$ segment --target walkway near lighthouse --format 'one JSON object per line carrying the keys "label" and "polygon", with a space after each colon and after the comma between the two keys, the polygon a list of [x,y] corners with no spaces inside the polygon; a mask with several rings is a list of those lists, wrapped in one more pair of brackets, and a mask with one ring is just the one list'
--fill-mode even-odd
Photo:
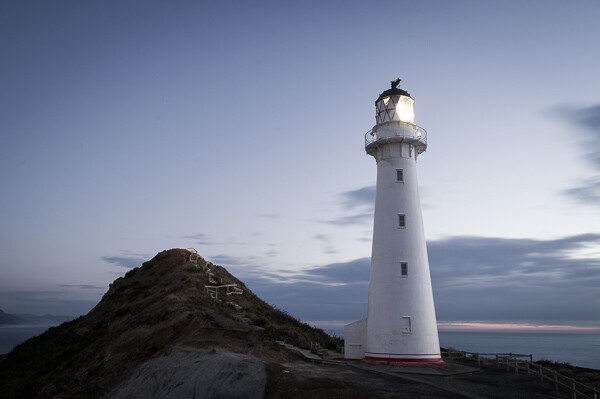
{"label": "walkway near lighthouse", "polygon": [[[413,363],[380,364],[361,361],[341,361],[338,355],[330,351],[323,355],[322,359],[311,353],[312,356],[302,356],[303,360],[284,363],[284,378],[294,378],[294,382],[288,380],[290,392],[297,396],[299,391],[313,398],[324,398],[332,392],[349,394],[356,393],[356,389],[363,393],[368,392],[373,397],[428,398],[467,398],[471,399],[524,397],[531,398],[560,398],[562,394],[557,394],[551,384],[541,383],[537,377],[509,373],[492,365],[473,366],[460,361],[446,361],[433,364]],[[298,350],[281,342],[280,347],[292,350]],[[335,385],[335,391],[330,390]]]}
{"label": "walkway near lighthouse", "polygon": [[[542,384],[538,379],[521,374],[507,373],[494,367],[470,367],[468,372],[449,375],[437,374],[417,374],[408,372],[410,368],[403,368],[397,366],[369,365],[363,362],[348,362],[353,364],[324,364],[299,360],[282,363],[278,369],[268,369],[268,378],[276,387],[278,393],[287,394],[291,397],[309,397],[317,399],[335,397],[412,398],[467,398],[472,399],[495,398],[528,398],[547,399],[561,398],[565,395],[556,394],[551,384]],[[461,364],[451,364],[450,368],[460,369]]]}
{"label": "walkway near lighthouse", "polygon": [[[300,353],[305,361],[309,361],[313,364],[341,366],[347,371],[340,373],[346,383],[352,381],[346,374],[358,373],[357,378],[363,379],[362,374],[377,375],[381,378],[390,378],[399,383],[422,384],[422,392],[414,393],[409,397],[429,397],[430,389],[443,390],[444,394],[467,398],[500,398],[524,395],[523,397],[546,398],[559,397],[570,392],[570,386],[558,387],[547,379],[540,379],[538,373],[525,373],[525,366],[521,371],[525,378],[512,376],[513,371],[502,366],[502,356],[500,363],[489,358],[466,357],[446,360],[438,363],[373,363],[366,361],[343,361],[343,355],[336,352],[324,350],[317,354],[288,345],[278,340],[280,347]],[[587,385],[577,382],[577,397],[593,398],[598,389],[592,392],[600,378],[600,371],[588,369],[579,369],[579,374],[570,377],[582,377]],[[323,375],[322,369],[318,368],[314,372],[319,375]],[[447,397],[436,392],[434,397]],[[515,355],[523,358],[530,355]],[[303,371],[309,371],[308,367],[303,367]],[[552,372],[547,368],[545,372]]]}
{"label": "walkway near lighthouse", "polygon": [[393,375],[404,374],[434,375],[439,376],[448,376],[481,372],[479,368],[456,363],[442,362],[430,364],[420,363],[412,363],[384,364],[370,363],[362,361],[356,362],[347,362],[350,366],[366,370],[375,371],[381,373]]}

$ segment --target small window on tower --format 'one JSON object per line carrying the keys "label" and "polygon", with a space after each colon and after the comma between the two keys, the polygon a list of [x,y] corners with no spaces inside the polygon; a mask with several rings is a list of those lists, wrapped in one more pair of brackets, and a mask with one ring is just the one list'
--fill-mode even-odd
{"label": "small window on tower", "polygon": [[397,172],[396,178],[396,182],[404,182],[403,175],[403,169],[396,169],[396,174]]}
{"label": "small window on tower", "polygon": [[408,277],[408,266],[407,262],[400,262],[401,276],[402,277]]}
{"label": "small window on tower", "polygon": [[405,317],[402,317],[402,333],[405,334],[410,334],[412,333],[411,326],[411,318],[407,316],[403,316]]}
{"label": "small window on tower", "polygon": [[406,228],[406,218],[405,214],[398,214],[398,224],[399,222],[398,228]]}

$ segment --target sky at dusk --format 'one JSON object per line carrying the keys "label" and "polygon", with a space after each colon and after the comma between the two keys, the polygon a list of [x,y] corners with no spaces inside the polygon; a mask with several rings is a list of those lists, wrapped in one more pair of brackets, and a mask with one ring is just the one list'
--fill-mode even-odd
{"label": "sky at dusk", "polygon": [[376,170],[375,160],[364,152],[364,134],[375,125],[374,101],[398,76],[415,101],[416,123],[428,131],[428,150],[419,157],[417,167],[437,317],[442,327],[473,324],[600,327],[600,2],[595,0],[567,1],[259,1],[255,2],[145,1],[56,1],[0,1],[0,309],[10,313],[85,315],[99,300],[111,282],[166,248],[194,247],[202,257],[225,267],[262,298],[297,317],[316,324],[342,325],[366,316]]}

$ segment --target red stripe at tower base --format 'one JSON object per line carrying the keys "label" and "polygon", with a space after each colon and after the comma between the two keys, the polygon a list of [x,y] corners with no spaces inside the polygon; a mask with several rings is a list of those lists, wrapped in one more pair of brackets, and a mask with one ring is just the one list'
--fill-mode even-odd
{"label": "red stripe at tower base", "polygon": [[395,358],[385,357],[365,356],[364,360],[368,362],[387,363],[431,363],[438,364],[443,362],[441,357],[437,358]]}

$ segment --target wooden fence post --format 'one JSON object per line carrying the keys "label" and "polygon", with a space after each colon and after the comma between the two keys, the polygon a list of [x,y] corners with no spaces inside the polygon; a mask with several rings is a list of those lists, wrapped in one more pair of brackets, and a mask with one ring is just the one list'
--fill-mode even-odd
{"label": "wooden fence post", "polygon": [[558,372],[554,371],[554,377],[555,387],[555,391],[557,394],[559,390],[558,387],[558,378],[557,373]]}
{"label": "wooden fence post", "polygon": [[572,395],[573,399],[576,399],[577,397],[577,392],[575,384],[575,381],[572,377],[571,379],[570,378],[571,382]]}
{"label": "wooden fence post", "polygon": [[539,371],[540,381],[541,382],[543,383],[543,367],[540,365]]}

